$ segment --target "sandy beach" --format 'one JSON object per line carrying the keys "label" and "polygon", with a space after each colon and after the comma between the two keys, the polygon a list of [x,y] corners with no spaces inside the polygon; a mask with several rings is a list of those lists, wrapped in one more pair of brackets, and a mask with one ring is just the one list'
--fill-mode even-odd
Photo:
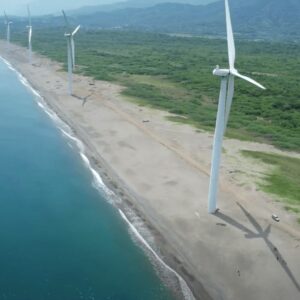
{"label": "sandy beach", "polygon": [[[0,45],[0,55],[6,59],[21,73],[25,76],[33,87],[38,90],[48,104],[64,121],[70,125],[74,132],[86,145],[89,157],[108,185],[130,206],[139,214],[153,234],[162,258],[184,278],[193,292],[196,299],[209,299],[280,300],[285,299],[300,300],[300,227],[295,216],[285,211],[282,204],[275,199],[259,190],[256,183],[269,166],[242,156],[240,150],[254,150],[300,157],[297,153],[283,152],[269,145],[225,139],[218,204],[220,211],[215,215],[208,215],[207,210],[207,199],[213,134],[206,132],[202,132],[190,126],[173,123],[166,120],[168,113],[140,106],[125,100],[120,93],[124,87],[111,83],[98,81],[79,75],[74,75],[74,96],[67,95],[67,74],[61,71],[61,65],[37,54],[33,55],[33,65],[29,65],[26,49],[12,44],[9,54],[5,50],[7,45],[1,40]],[[270,218],[274,213],[280,216],[281,221],[277,223]]]}

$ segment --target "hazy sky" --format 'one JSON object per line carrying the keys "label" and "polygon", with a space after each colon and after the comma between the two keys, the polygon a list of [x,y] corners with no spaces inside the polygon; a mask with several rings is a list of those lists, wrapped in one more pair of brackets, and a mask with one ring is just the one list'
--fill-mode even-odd
{"label": "hazy sky", "polygon": [[29,3],[33,14],[43,14],[47,13],[58,12],[62,9],[66,9],[75,8],[87,5],[108,4],[106,3],[122,2],[126,0],[0,0],[0,6],[1,10],[6,10],[7,14],[15,14],[19,15],[22,14],[26,14],[26,5]]}

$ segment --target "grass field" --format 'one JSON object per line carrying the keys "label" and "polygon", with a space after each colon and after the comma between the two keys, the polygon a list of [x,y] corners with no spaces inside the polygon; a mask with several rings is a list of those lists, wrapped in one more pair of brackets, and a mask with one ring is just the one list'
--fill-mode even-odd
{"label": "grass field", "polygon": [[[161,34],[118,31],[81,31],[76,39],[78,71],[96,79],[107,80],[121,83],[127,87],[124,94],[138,103],[166,110],[177,115],[173,119],[178,122],[187,122],[197,127],[212,130],[215,122],[220,80],[212,75],[212,71],[217,63],[222,67],[227,67],[227,48],[225,40],[213,39],[173,37]],[[300,151],[300,86],[297,81],[300,76],[300,46],[292,44],[275,44],[264,42],[255,42],[237,41],[237,67],[243,74],[251,76],[267,87],[267,91],[262,91],[240,80],[236,80],[236,91],[227,133],[228,137],[266,142],[281,148],[296,151]],[[34,30],[33,49],[60,62],[66,62],[66,45],[63,28]],[[21,31],[15,31],[12,36],[16,42],[26,45],[26,33]]]}
{"label": "grass field", "polygon": [[[77,72],[102,80],[117,82],[127,87],[123,92],[126,98],[141,105],[146,105],[171,112],[175,116],[169,117],[172,121],[187,123],[201,129],[214,130],[220,81],[211,72],[217,63],[222,67],[228,67],[226,41],[218,39],[172,37],[160,34],[119,31],[100,31],[81,31],[76,38],[77,50]],[[264,92],[240,80],[236,80],[236,91],[226,136],[246,140],[265,142],[286,150],[300,151],[300,86],[298,82],[300,75],[300,45],[263,42],[237,41],[237,67],[241,73],[252,77],[268,88]],[[266,153],[245,151],[244,155],[260,160],[275,167],[274,172],[265,175],[265,183],[261,186],[264,191],[275,195],[284,201],[286,209],[300,215],[300,160]],[[49,28],[34,31],[33,46],[34,50],[59,62],[66,63],[66,42],[63,28]],[[13,41],[26,46],[26,34],[23,29],[13,33]]]}
{"label": "grass field", "polygon": [[[261,161],[274,167],[274,170],[265,175],[264,183],[260,184],[261,188],[266,192],[273,194],[277,196],[283,201],[284,201],[286,210],[294,212],[300,216],[300,159],[277,155],[268,153],[249,151],[241,151],[245,156],[250,157],[261,160]],[[300,217],[299,222],[300,224]]]}

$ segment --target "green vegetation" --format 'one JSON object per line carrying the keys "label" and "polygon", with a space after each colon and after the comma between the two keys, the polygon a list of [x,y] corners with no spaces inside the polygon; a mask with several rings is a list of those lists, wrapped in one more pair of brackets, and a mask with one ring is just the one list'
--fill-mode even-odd
{"label": "green vegetation", "polygon": [[262,161],[267,164],[274,166],[274,170],[267,174],[266,175],[264,183],[260,184],[262,189],[266,192],[271,193],[280,197],[287,204],[285,207],[286,210],[291,211],[298,214],[300,213],[300,159],[284,156],[267,153],[250,151],[241,151],[245,156],[254,158]]}
{"label": "green vegetation", "polygon": [[[215,122],[220,81],[211,74],[216,63],[225,68],[228,64],[227,59],[227,48],[225,40],[213,39],[173,37],[161,34],[118,31],[81,31],[76,39],[78,71],[84,74],[98,79],[118,82],[126,86],[125,95],[141,104],[165,110],[174,114],[173,120],[192,124],[199,128],[212,130]],[[267,87],[267,91],[262,91],[240,80],[236,80],[236,92],[232,109],[227,136],[267,142],[281,148],[299,151],[300,147],[300,86],[298,82],[300,77],[300,46],[293,44],[279,44],[264,42],[257,42],[237,41],[237,48],[238,56],[237,67],[241,72],[254,78]],[[66,62],[66,45],[63,28],[50,28],[34,31],[33,49],[60,62]],[[26,33],[15,30],[13,35],[16,42],[26,45]]]}

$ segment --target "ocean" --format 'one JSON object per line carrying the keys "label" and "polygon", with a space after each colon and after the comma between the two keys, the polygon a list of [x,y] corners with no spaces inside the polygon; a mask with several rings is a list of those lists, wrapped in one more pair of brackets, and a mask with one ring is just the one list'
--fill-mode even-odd
{"label": "ocean", "polygon": [[134,228],[110,201],[111,192],[106,188],[98,174],[91,168],[80,143],[72,134],[69,128],[58,119],[54,113],[49,110],[35,92],[28,87],[25,79],[9,68],[7,64],[0,60],[0,223],[0,300],[106,300],[169,300],[174,299],[172,292],[159,275],[164,266],[147,249],[147,245],[141,246],[141,238],[134,233]]}

